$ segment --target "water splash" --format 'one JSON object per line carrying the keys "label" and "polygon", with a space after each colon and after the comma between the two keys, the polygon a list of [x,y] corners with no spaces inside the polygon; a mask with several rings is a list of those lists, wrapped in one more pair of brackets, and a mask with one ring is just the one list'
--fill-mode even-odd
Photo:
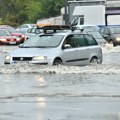
{"label": "water splash", "polygon": [[1,66],[0,71],[1,74],[7,74],[22,73],[34,73],[49,74],[64,74],[68,73],[73,74],[120,74],[120,64],[105,64],[97,65],[81,66],[46,66],[36,65],[20,64],[18,65],[7,65]]}

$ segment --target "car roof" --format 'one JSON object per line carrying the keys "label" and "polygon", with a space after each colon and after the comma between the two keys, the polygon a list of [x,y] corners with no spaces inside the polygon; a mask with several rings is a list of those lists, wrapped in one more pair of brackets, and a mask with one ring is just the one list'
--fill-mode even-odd
{"label": "car roof", "polygon": [[84,29],[76,29],[76,27],[74,27],[67,25],[52,25],[48,26],[41,27],[39,28],[43,29],[43,33],[38,34],[41,35],[61,35],[66,36],[70,34],[86,34],[88,33],[84,33],[83,30]]}

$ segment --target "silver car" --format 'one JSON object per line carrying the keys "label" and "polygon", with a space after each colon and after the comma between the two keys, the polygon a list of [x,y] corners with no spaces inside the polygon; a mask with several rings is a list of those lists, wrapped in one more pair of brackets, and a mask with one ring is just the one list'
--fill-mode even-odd
{"label": "silver car", "polygon": [[23,43],[25,44],[19,46],[19,48],[13,51],[6,56],[5,59],[4,63],[7,64],[29,63],[33,64],[50,65],[73,65],[71,66],[78,65],[87,65],[91,63],[102,63],[102,50],[95,39],[89,34],[85,34],[78,32],[67,32],[63,31],[63,32],[56,33],[58,32],[52,33],[44,33],[40,35],[36,35],[31,37],[27,40]]}

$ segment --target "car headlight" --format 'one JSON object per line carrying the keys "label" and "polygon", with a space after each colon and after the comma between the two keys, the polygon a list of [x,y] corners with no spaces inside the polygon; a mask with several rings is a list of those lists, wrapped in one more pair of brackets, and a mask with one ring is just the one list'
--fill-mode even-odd
{"label": "car headlight", "polygon": [[117,36],[116,41],[120,41],[120,37],[118,37]]}
{"label": "car headlight", "polygon": [[11,58],[8,54],[5,58],[6,60],[10,60]]}
{"label": "car headlight", "polygon": [[24,38],[25,36],[26,35],[22,35],[20,36]]}
{"label": "car headlight", "polygon": [[19,41],[21,39],[17,37],[16,40]]}
{"label": "car headlight", "polygon": [[33,59],[33,61],[46,60],[47,60],[47,56],[34,56]]}
{"label": "car headlight", "polygon": [[6,41],[6,39],[0,39],[0,41]]}

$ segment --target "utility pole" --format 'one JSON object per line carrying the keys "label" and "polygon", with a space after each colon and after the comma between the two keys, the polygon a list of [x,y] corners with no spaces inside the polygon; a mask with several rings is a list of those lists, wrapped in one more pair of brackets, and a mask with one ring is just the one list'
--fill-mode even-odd
{"label": "utility pole", "polygon": [[68,0],[65,0],[65,14],[64,15],[65,25],[69,24],[68,21]]}

